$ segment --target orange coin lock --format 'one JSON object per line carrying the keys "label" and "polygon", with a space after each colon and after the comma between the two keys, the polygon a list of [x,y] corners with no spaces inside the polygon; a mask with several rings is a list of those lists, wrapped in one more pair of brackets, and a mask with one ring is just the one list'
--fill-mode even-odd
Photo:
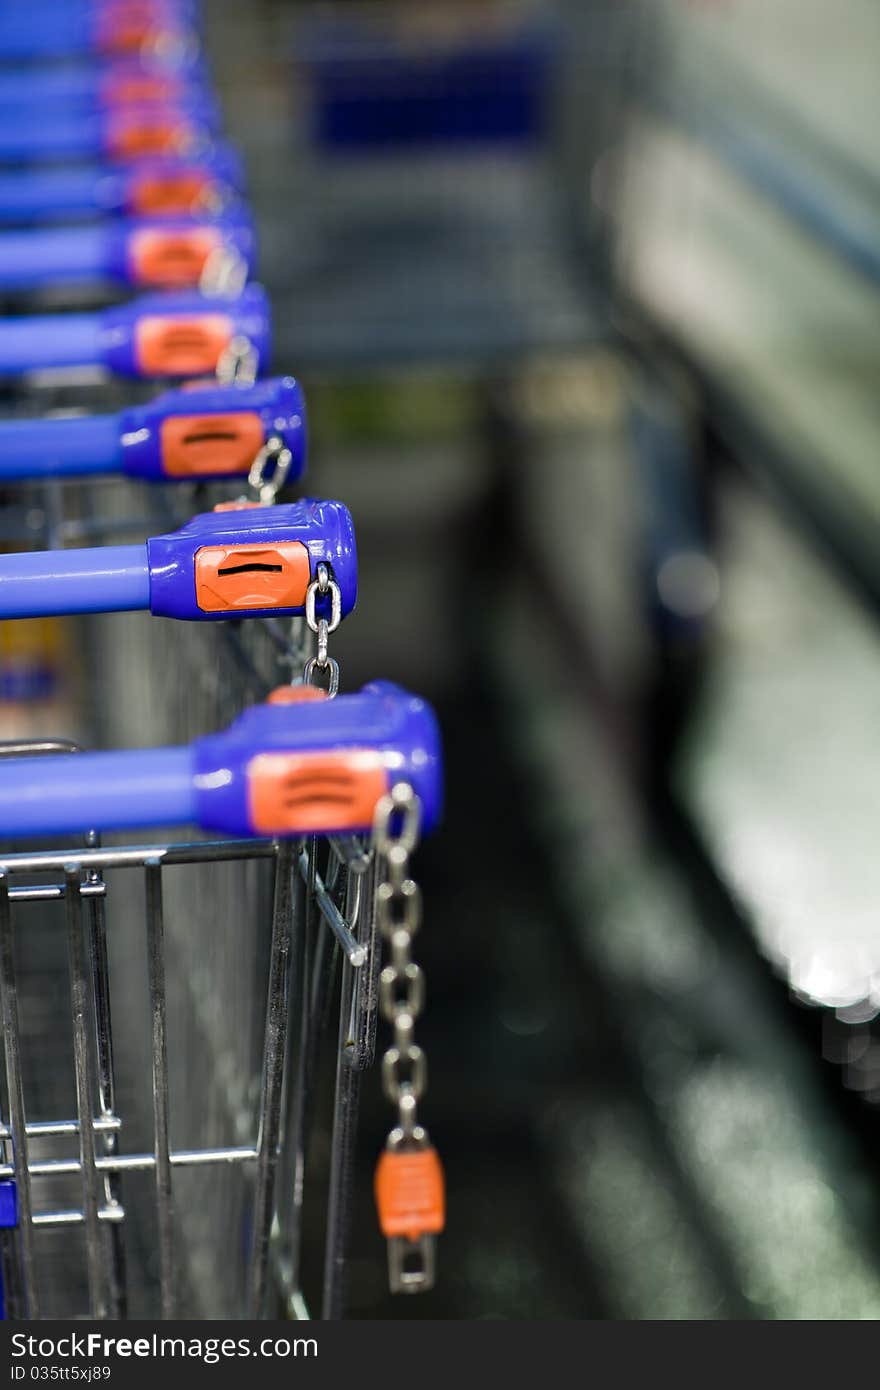
{"label": "orange coin lock", "polygon": [[195,170],[173,173],[145,174],[136,178],[130,197],[132,211],[139,215],[176,214],[185,214],[207,199],[214,184],[211,178],[205,173]]}
{"label": "orange coin lock", "polygon": [[303,607],[310,579],[310,556],[307,548],[301,541],[272,545],[235,544],[202,547],[195,555],[196,602],[202,611],[209,612]]}
{"label": "orange coin lock", "polygon": [[128,248],[132,278],[140,286],[170,289],[183,289],[197,286],[209,256],[221,245],[221,239],[215,228],[199,227],[184,230],[140,229],[132,234]]}
{"label": "orange coin lock", "polygon": [[378,800],[388,791],[388,780],[380,752],[370,749],[349,749],[326,752],[276,753],[259,754],[249,762],[247,772],[249,817],[254,833],[264,835],[354,830],[371,825]]}
{"label": "orange coin lock", "polygon": [[132,160],[152,155],[183,152],[192,141],[192,133],[184,123],[177,121],[136,120],[127,118],[113,123],[108,139],[111,157],[121,160]]}
{"label": "orange coin lock", "polygon": [[160,443],[163,472],[170,477],[179,477],[247,473],[264,442],[264,429],[258,413],[250,411],[219,414],[167,417],[160,426]]}
{"label": "orange coin lock", "polygon": [[135,356],[140,372],[148,376],[189,376],[215,371],[221,355],[233,336],[233,325],[228,316],[221,314],[199,314],[175,319],[161,315],[148,315],[137,323],[135,333]]}

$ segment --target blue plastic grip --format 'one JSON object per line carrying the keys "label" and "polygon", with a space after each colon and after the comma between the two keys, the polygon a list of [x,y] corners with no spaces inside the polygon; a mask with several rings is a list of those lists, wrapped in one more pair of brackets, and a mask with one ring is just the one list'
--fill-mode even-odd
{"label": "blue plastic grip", "polygon": [[101,157],[105,146],[105,124],[103,116],[93,113],[79,118],[75,121],[57,120],[50,115],[46,120],[30,114],[27,120],[0,121],[0,160],[9,163],[52,157]]}
{"label": "blue plastic grip", "polygon": [[59,314],[0,318],[0,375],[16,375],[26,371],[44,368],[101,364],[104,357],[100,316],[92,314]]}
{"label": "blue plastic grip", "polygon": [[85,281],[115,278],[116,264],[120,258],[116,250],[113,233],[99,227],[8,233],[0,233],[0,291],[36,289],[48,282]]}
{"label": "blue plastic grip", "polygon": [[53,477],[96,475],[122,470],[122,446],[118,416],[87,416],[82,417],[32,420],[0,420],[0,480],[14,481]]}
{"label": "blue plastic grip", "polygon": [[128,177],[122,172],[107,173],[95,166],[81,166],[73,169],[31,169],[0,174],[0,224],[82,218],[87,218],[103,213],[124,211],[127,207]]}
{"label": "blue plastic grip", "polygon": [[20,758],[4,760],[0,769],[0,839],[25,838],[70,833],[82,828],[104,831],[189,824],[195,821],[195,797],[192,750],[182,747],[174,748],[62,755],[50,758]]}
{"label": "blue plastic grip", "polygon": [[70,614],[141,610],[150,606],[150,584],[146,546],[138,545],[20,553],[0,555],[0,618],[27,618]]}

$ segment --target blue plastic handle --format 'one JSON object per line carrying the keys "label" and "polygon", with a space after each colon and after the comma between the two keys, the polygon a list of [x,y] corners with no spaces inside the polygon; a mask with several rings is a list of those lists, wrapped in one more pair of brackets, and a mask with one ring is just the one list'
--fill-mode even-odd
{"label": "blue plastic handle", "polygon": [[78,168],[44,170],[38,169],[0,173],[0,224],[14,224],[37,221],[59,221],[90,218],[103,213],[121,213],[127,209],[128,177],[121,172],[106,172],[97,166],[83,166]]}
{"label": "blue plastic handle", "polygon": [[65,833],[75,827],[124,829],[193,823],[197,819],[192,749],[182,748],[79,754],[45,759],[9,759],[0,765],[0,832],[6,838],[26,838]]}
{"label": "blue plastic handle", "polygon": [[85,416],[70,418],[0,421],[0,480],[12,481],[92,475],[122,471],[122,451],[119,416]]}
{"label": "blue plastic handle", "polygon": [[27,118],[8,122],[5,116],[0,125],[0,160],[8,163],[25,162],[31,159],[64,158],[99,158],[105,154],[105,123],[102,115],[92,114],[74,122],[54,119],[51,114],[44,120],[29,110]]}
{"label": "blue plastic handle", "polygon": [[125,266],[114,230],[99,227],[10,233],[0,233],[0,291],[28,291],[41,288],[45,284],[58,284],[122,279],[118,271]]}
{"label": "blue plastic handle", "polygon": [[61,615],[141,610],[150,606],[150,579],[146,545],[136,545],[0,555],[0,617],[10,619]]}
{"label": "blue plastic handle", "polygon": [[0,318],[0,376],[8,376],[45,368],[102,365],[104,357],[102,318],[96,314],[60,314],[27,317]]}

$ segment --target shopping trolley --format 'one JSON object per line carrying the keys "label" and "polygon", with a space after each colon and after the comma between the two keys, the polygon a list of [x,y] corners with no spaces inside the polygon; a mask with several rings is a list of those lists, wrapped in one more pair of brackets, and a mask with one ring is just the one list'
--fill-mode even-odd
{"label": "shopping trolley", "polygon": [[[14,839],[0,867],[0,994],[6,1058],[0,1211],[4,1287],[10,1316],[308,1316],[308,1260],[303,1258],[306,1177],[315,1154],[326,1027],[335,990],[339,1000],[320,1308],[326,1317],[342,1313],[360,1075],[373,1058],[380,1011],[394,1028],[382,1080],[398,1116],[377,1171],[376,1192],[394,1288],[419,1290],[433,1280],[432,1239],[443,1224],[442,1170],[417,1116],[425,1060],[412,1035],[424,984],[410,953],[421,905],[408,865],[420,824],[429,829],[440,810],[439,748],[433,716],[422,702],[384,683],[343,696],[329,639],[355,601],[355,560],[350,516],[339,503],[273,501],[303,470],[306,419],[297,383],[256,379],[268,351],[268,304],[258,285],[220,293],[163,293],[93,312],[0,319],[0,373],[12,382],[15,418],[0,423],[0,482],[41,518],[38,550],[0,556],[1,613],[62,614],[81,668],[65,729],[79,740],[17,738],[0,747],[0,774],[12,804],[52,813],[0,826],[0,836]],[[88,129],[123,129],[126,139],[100,138],[101,155],[134,161],[102,172],[102,190],[86,189],[79,171],[18,170],[0,182],[11,215],[29,199],[37,221],[75,210],[202,212],[203,191],[223,182],[213,142],[191,149],[177,91],[146,107],[90,103],[81,88],[64,100],[82,107]],[[94,34],[94,17],[106,24],[114,3],[81,6],[89,21],[76,44],[64,34],[47,42],[7,16],[0,23],[0,54],[133,51],[132,35]],[[57,371],[100,367],[98,413],[43,419]],[[215,371],[219,378],[119,409],[110,380],[187,377]],[[137,16],[139,39],[188,37],[191,11],[160,0]],[[127,830],[160,832],[150,843],[126,844]],[[167,836],[172,825],[195,827],[186,842]],[[128,749],[123,753],[83,753],[81,744]],[[144,878],[143,913],[134,887],[132,869]],[[382,972],[379,943],[384,934],[392,956]],[[54,149],[73,138],[60,120]],[[87,538],[102,546],[57,548]]]}
{"label": "shopping trolley", "polygon": [[[404,924],[413,911],[411,880],[381,874],[364,833],[393,788],[410,786],[430,827],[439,809],[439,773],[435,726],[423,704],[382,685],[319,707],[320,691],[307,684],[284,685],[269,705],[255,706],[218,739],[118,755],[75,753],[65,744],[12,745],[0,773],[36,775],[30,792],[6,782],[12,805],[42,807],[42,819],[0,825],[1,838],[69,834],[90,823],[81,847],[4,855],[12,909],[18,901],[57,906],[54,939],[47,919],[28,992],[13,954],[5,995],[19,999],[25,1021],[49,974],[46,957],[66,939],[73,1001],[38,1042],[52,1057],[27,1060],[27,1045],[9,1044],[7,1167],[2,1178],[11,1215],[5,1264],[10,1313],[227,1316],[279,1312],[305,1316],[299,1276],[304,1166],[313,1110],[321,1031],[328,1012],[336,943],[341,1008],[323,1307],[328,1316],[341,1311],[357,1094],[361,1071],[372,1061],[379,996],[377,906],[404,903]],[[283,633],[276,619],[299,610],[279,602],[274,619],[216,627],[217,644],[180,642],[181,623],[145,618],[146,627],[92,632],[88,642],[105,679],[92,691],[92,727],[136,730],[145,740],[198,733],[234,713],[307,655],[302,632]],[[194,556],[220,548],[225,562],[243,546],[251,583],[276,582],[263,568],[268,527],[273,547],[311,542],[314,570],[308,626],[320,630],[320,588],[329,594],[323,641],[354,601],[351,523],[338,503],[225,508],[197,519],[195,530],[126,549],[163,585],[186,552],[183,592],[195,587]],[[406,1103],[405,1126],[387,1160],[417,1169],[404,1194],[394,1168],[379,1187],[397,1287],[418,1287],[431,1276],[428,1239],[443,1221],[437,1158]],[[3,556],[0,599],[36,565],[55,571],[76,563],[94,609],[122,602],[99,550]],[[179,821],[232,839],[102,849],[97,833]],[[148,994],[137,994],[144,943],[128,909],[132,867],[147,876]],[[151,1076],[165,1114],[161,1152],[150,1135],[143,1047],[152,1038]],[[264,593],[246,609],[179,611],[177,617],[214,619],[269,611]],[[144,675],[173,664],[175,697],[161,702]],[[28,1190],[22,1195],[9,1149],[24,1132]],[[259,789],[235,809],[235,758],[240,782],[260,769]],[[416,1013],[420,974],[394,965]],[[176,1083],[166,1063],[172,1035],[188,1068]],[[61,1119],[64,1075],[77,1098],[76,1120]],[[240,930],[263,914],[272,919],[271,950],[263,934]],[[3,1035],[28,1038],[28,1027],[7,1011]],[[158,1220],[158,1276],[149,1261],[152,1213]],[[291,1016],[282,1028],[279,1014],[296,963]],[[70,1010],[76,1011],[73,1061],[63,1058]],[[67,821],[62,814],[64,768],[82,774],[69,785]],[[18,946],[27,980],[29,933],[16,927]],[[162,1038],[148,1028],[158,1003],[164,990]],[[110,1021],[110,973],[116,1012],[126,1024],[114,1037]],[[59,606],[58,585],[43,586],[44,608]],[[80,1122],[90,1103],[95,1119],[91,1146]],[[402,1257],[425,1250],[427,1261],[413,1274]],[[192,1201],[193,1182],[207,1165],[213,1176]],[[305,675],[320,678],[321,652],[305,662]],[[412,1097],[421,1089],[417,1047],[413,1052]],[[103,812],[85,799],[102,789],[109,798]],[[269,992],[265,1016],[254,994],[259,981]],[[81,862],[78,885],[60,862]],[[156,954],[167,937],[165,970]],[[61,1206],[43,1205],[54,1188]],[[334,584],[320,583],[324,561]],[[83,1197],[86,1174],[95,1188]]]}

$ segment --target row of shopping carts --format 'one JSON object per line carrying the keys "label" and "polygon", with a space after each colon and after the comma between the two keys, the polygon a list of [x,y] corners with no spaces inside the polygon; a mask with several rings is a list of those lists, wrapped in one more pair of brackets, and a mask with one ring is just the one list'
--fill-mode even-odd
{"label": "row of shopping carts", "polygon": [[[384,680],[343,694],[331,637],[356,605],[357,563],[352,517],[340,501],[292,498],[306,466],[306,402],[295,378],[262,376],[270,351],[270,308],[263,287],[250,281],[255,251],[239,159],[225,143],[200,39],[197,0],[45,0],[38,10],[7,0],[0,4],[0,634],[0,842],[0,993],[6,1071],[0,1128],[0,1240],[6,1317],[298,1317],[343,1315],[360,1080],[374,1058],[380,1016],[390,1027],[380,1075],[395,1120],[374,1181],[393,1290],[419,1291],[433,1282],[433,1242],[444,1221],[443,1170],[417,1112],[427,1073],[415,1032],[425,981],[412,952],[422,908],[410,856],[441,811],[441,754],[435,718],[424,701]],[[305,1195],[322,1206],[323,1262],[303,1271]],[[326,1087],[333,1092],[326,1126],[319,1120]]]}

